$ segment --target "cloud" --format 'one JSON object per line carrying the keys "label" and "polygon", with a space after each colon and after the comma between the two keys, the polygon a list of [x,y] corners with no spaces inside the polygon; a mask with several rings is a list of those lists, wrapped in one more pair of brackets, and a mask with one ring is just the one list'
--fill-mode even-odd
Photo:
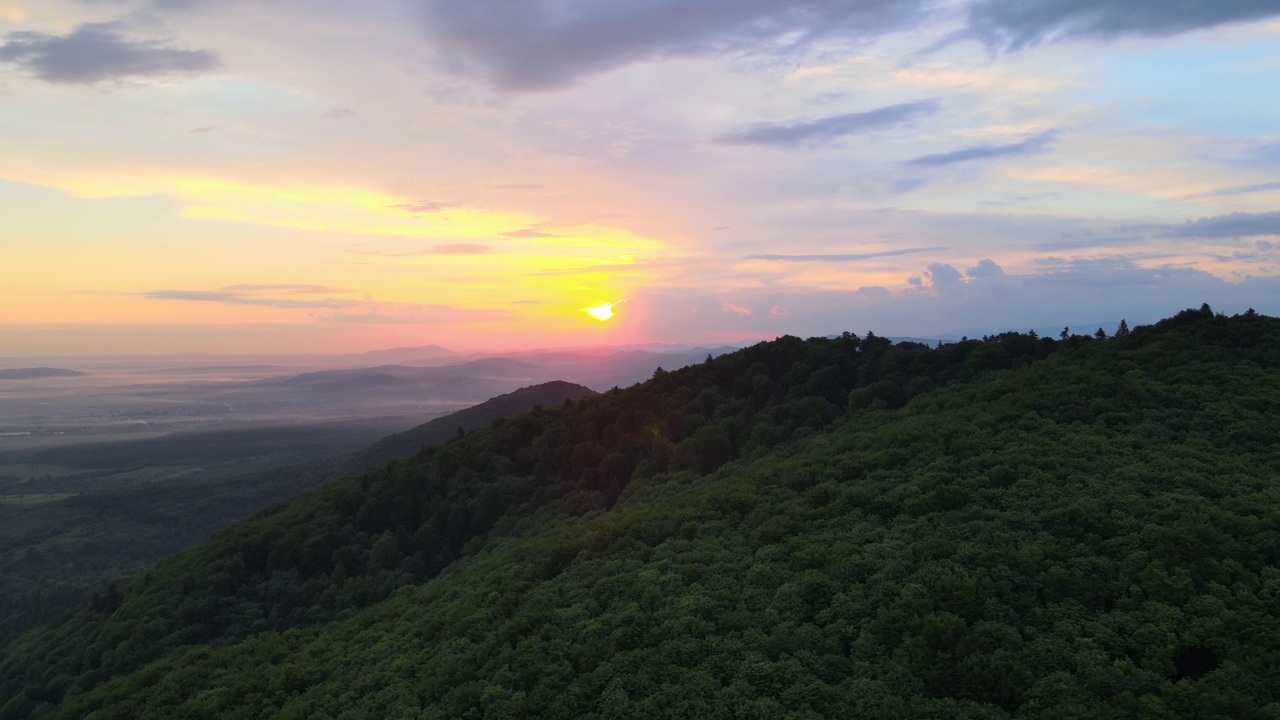
{"label": "cloud", "polygon": [[527,190],[542,189],[547,187],[540,183],[496,183],[487,185],[486,188],[497,190]]}
{"label": "cloud", "polygon": [[258,292],[262,291],[303,294],[347,294],[357,292],[354,290],[345,288],[310,284],[242,284],[225,286],[219,289],[220,291],[233,292]]}
{"label": "cloud", "polygon": [[941,263],[934,263],[927,266],[927,272],[930,282],[933,286],[948,285],[959,283],[963,280],[963,275],[955,268],[949,264]]}
{"label": "cloud", "polygon": [[1280,190],[1280,182],[1270,182],[1257,184],[1224,188],[1208,192],[1187,196],[1188,200],[1202,199],[1223,196]]}
{"label": "cloud", "polygon": [[1185,238],[1234,238],[1267,235],[1280,235],[1280,211],[1259,213],[1247,213],[1239,212],[1199,219],[1170,227],[1167,236]]}
{"label": "cloud", "polygon": [[563,237],[560,235],[544,232],[536,227],[531,227],[518,230],[499,233],[504,237],[517,238],[550,238]]}
{"label": "cloud", "polygon": [[925,0],[639,0],[612,2],[590,0],[426,0],[427,29],[445,67],[483,78],[498,89],[520,91],[548,90],[565,87],[584,77],[641,61],[758,49],[773,44],[802,45],[822,36],[856,39],[907,26],[918,20],[926,5]]}
{"label": "cloud", "polygon": [[78,26],[69,34],[60,36],[28,31],[8,33],[5,44],[0,45],[0,61],[13,63],[31,72],[40,79],[54,83],[89,84],[105,80],[133,77],[155,77],[176,74],[212,72],[221,66],[220,57],[208,50],[189,50],[166,47],[152,41],[130,41],[121,34],[122,26],[117,23],[91,23]]}
{"label": "cloud", "polygon": [[480,254],[487,253],[491,248],[488,246],[479,244],[458,243],[454,244],[445,244],[435,246],[428,251],[432,254]]}
{"label": "cloud", "polygon": [[391,324],[444,325],[506,320],[511,318],[511,311],[504,309],[470,309],[434,304],[390,303],[367,300],[331,298],[284,298],[254,294],[265,291],[306,294],[330,290],[337,292],[353,292],[345,289],[306,285],[238,285],[208,291],[163,289],[140,293],[144,297],[160,300],[174,300],[269,307],[285,309],[308,309],[316,311],[308,314],[313,320],[326,323],[361,324]]}
{"label": "cloud", "polygon": [[781,146],[786,147],[819,142],[831,141],[845,136],[893,127],[938,112],[939,102],[932,100],[893,105],[863,112],[844,114],[809,120],[754,124],[720,137],[719,141],[725,144],[738,145]]}
{"label": "cloud", "polygon": [[418,257],[428,255],[446,255],[481,254],[489,252],[492,248],[487,245],[467,243],[447,243],[433,246],[425,249],[399,252],[390,252],[378,250],[364,249],[353,250],[356,254],[384,257]]}
{"label": "cloud", "polygon": [[668,269],[701,265],[701,261],[693,260],[660,258],[651,260],[620,263],[599,263],[580,267],[544,269],[527,273],[530,277],[570,276],[575,275],[609,273],[627,273],[660,269]]}
{"label": "cloud", "polygon": [[[783,293],[745,290],[714,294],[693,289],[655,288],[633,294],[627,313],[615,321],[656,341],[737,340],[790,334],[805,337],[872,330],[878,335],[941,338],[971,337],[1000,331],[1071,327],[1092,331],[1100,322],[1148,323],[1208,301],[1218,311],[1241,312],[1250,306],[1270,315],[1280,311],[1280,278],[1267,277],[1231,282],[1193,268],[1142,267],[1127,257],[1069,262],[1041,272],[990,276],[979,282],[943,282],[934,287],[921,284],[894,291],[870,287],[855,291],[821,290]],[[770,313],[774,307],[785,307],[790,317],[779,318]],[[938,278],[959,274],[934,265]]]}
{"label": "cloud", "polygon": [[1273,0],[1042,0],[1038,2],[1023,0],[980,0],[969,6],[967,27],[959,36],[977,39],[993,50],[1015,51],[1045,43],[1066,40],[1111,40],[1127,36],[1170,36],[1229,23],[1253,21],[1280,15],[1280,6]]}
{"label": "cloud", "polygon": [[1255,264],[1267,262],[1274,262],[1280,258],[1280,243],[1263,240],[1252,242],[1252,250],[1238,250],[1228,255],[1215,255],[1214,257],[1221,262],[1246,262]]}
{"label": "cloud", "polygon": [[800,255],[770,254],[751,255],[746,257],[747,260],[760,260],[790,262],[854,262],[886,257],[891,257],[924,252],[937,252],[949,250],[944,247],[922,247],[920,248],[909,248],[887,251],[853,254],[822,254]]}
{"label": "cloud", "polygon": [[920,167],[941,166],[976,160],[1015,156],[1026,156],[1039,154],[1048,150],[1048,146],[1057,137],[1057,131],[1049,130],[1014,143],[1000,145],[986,144],[972,146],[951,152],[921,156],[907,161],[905,165]]}
{"label": "cloud", "polygon": [[[194,8],[201,5],[212,5],[206,0],[150,0],[147,4],[151,10],[166,11],[186,10]],[[124,0],[81,0],[90,3],[98,3],[105,2],[118,3]]]}
{"label": "cloud", "polygon": [[990,277],[996,277],[1004,275],[1004,270],[996,263],[990,259],[984,259],[979,261],[976,265],[970,268],[966,272],[967,276],[974,279]]}
{"label": "cloud", "polygon": [[430,214],[460,207],[465,204],[458,201],[423,201],[415,203],[399,204],[388,206],[392,209],[403,210],[414,213]]}
{"label": "cloud", "polygon": [[161,289],[142,293],[144,297],[161,300],[175,300],[272,307],[288,309],[305,308],[320,308],[333,309],[353,307],[363,305],[363,301],[331,298],[299,299],[264,297],[233,290],[218,290],[210,291]]}
{"label": "cloud", "polygon": [[1280,141],[1273,140],[1262,144],[1258,146],[1253,154],[1253,160],[1266,166],[1274,170],[1275,163],[1280,162]]}
{"label": "cloud", "polygon": [[505,309],[467,309],[444,305],[427,305],[376,303],[369,303],[366,309],[355,311],[341,311],[328,314],[312,314],[312,318],[320,322],[350,324],[397,325],[465,325],[474,323],[510,320],[512,312]]}
{"label": "cloud", "polygon": [[903,194],[908,193],[927,184],[928,180],[921,178],[904,178],[893,181],[890,185],[891,191],[895,194]]}
{"label": "cloud", "polygon": [[1043,257],[1033,260],[1034,264],[1044,269],[1043,273],[1037,276],[1045,283],[1073,282],[1079,289],[1098,288],[1121,288],[1152,285],[1160,281],[1163,273],[1177,273],[1184,269],[1165,267],[1154,270],[1147,270],[1138,265],[1139,261],[1167,260],[1175,258],[1173,254],[1149,253],[1134,253],[1100,257],[1080,258]]}

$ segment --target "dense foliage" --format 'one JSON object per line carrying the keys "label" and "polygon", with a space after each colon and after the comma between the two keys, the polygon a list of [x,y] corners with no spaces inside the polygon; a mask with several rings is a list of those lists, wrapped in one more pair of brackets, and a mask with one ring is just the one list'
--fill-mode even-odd
{"label": "dense foliage", "polygon": [[[423,445],[444,442],[461,429],[472,429],[543,404],[555,404],[593,394],[589,388],[557,381],[523,388],[384,438],[354,453],[338,455],[358,442],[370,443],[369,432],[386,425],[374,422],[197,433],[160,438],[62,449],[64,455],[52,458],[86,467],[144,465],[149,457],[156,463],[235,457],[263,462],[262,454],[287,450],[285,457],[306,456],[322,458],[223,478],[182,478],[79,493],[58,501],[36,504],[0,504],[0,644],[36,624],[58,619],[69,609],[87,600],[95,588],[144,570],[165,557],[205,540],[214,532],[337,477],[373,467],[398,454],[411,454]],[[348,437],[335,436],[345,427]],[[38,452],[57,455],[56,449]]]}
{"label": "dense foliage", "polygon": [[335,484],[223,533],[51,627],[29,634],[8,648],[0,666],[2,717],[424,717],[651,717],[1280,718],[1280,462],[1275,401],[1280,395],[1280,322],[1251,313],[1227,319],[1204,308],[1112,338],[1070,337],[1061,342],[1018,333],[931,348],[856,337],[767,343],[621,391],[523,415]]}

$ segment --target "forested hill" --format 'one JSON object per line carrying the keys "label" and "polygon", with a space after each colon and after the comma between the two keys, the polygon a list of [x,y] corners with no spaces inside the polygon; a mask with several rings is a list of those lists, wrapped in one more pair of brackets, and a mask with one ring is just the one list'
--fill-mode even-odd
{"label": "forested hill", "polygon": [[7,647],[0,665],[0,717],[119,718],[168,717],[967,718],[1280,718],[1280,416],[1280,321],[1254,313],[1227,318],[1205,307],[1114,337],[1075,336],[1062,340],[1012,334],[932,348],[858,336],[765,343],[636,386],[521,415],[336,483],[239,525]]}

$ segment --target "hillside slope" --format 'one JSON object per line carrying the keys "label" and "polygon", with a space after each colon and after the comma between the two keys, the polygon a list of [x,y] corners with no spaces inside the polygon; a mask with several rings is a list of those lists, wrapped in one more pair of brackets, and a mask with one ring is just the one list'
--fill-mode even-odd
{"label": "hillside slope", "polygon": [[354,469],[363,469],[398,457],[412,455],[425,445],[441,443],[453,437],[459,429],[467,431],[488,425],[495,420],[512,416],[539,406],[553,406],[596,394],[593,390],[580,385],[563,381],[554,381],[524,388],[492,398],[478,405],[458,411],[403,432],[387,436],[351,456],[350,466]]}
{"label": "hillside slope", "polygon": [[933,349],[853,337],[767,343],[627,389],[514,418],[318,491],[221,534],[51,628],[33,632],[5,650],[2,717],[653,717],[1280,718],[1280,460],[1274,450],[1280,437],[1280,321],[1251,314],[1227,319],[1203,308],[1108,341],[1008,335]]}

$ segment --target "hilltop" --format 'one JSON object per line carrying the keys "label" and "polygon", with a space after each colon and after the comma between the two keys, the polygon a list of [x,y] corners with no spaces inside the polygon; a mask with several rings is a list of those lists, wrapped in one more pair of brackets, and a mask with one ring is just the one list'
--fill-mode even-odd
{"label": "hilltop", "polygon": [[1252,313],[1226,318],[1205,307],[1117,336],[1050,338],[1013,333],[932,348],[869,335],[764,343],[619,390],[515,416],[326,486],[227,530],[7,647],[0,667],[0,717],[120,718],[131,717],[634,717],[1273,718],[1280,714],[1280,543],[1279,486],[1280,321]]}

